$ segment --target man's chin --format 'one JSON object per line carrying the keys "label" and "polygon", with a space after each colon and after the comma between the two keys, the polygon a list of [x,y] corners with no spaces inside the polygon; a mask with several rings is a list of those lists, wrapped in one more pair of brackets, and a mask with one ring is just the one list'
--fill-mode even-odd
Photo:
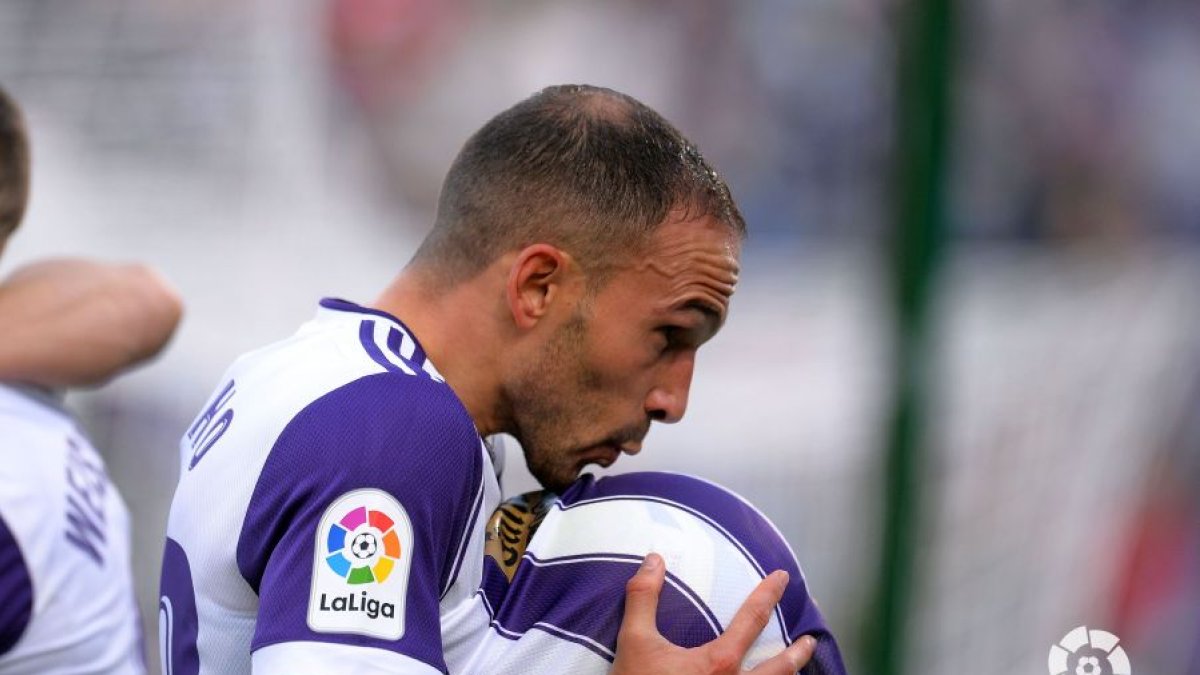
{"label": "man's chin", "polygon": [[525,448],[525,457],[527,466],[531,474],[543,488],[560,495],[578,479],[584,468],[595,460],[581,458],[586,453],[581,450],[572,449],[559,452],[530,452],[530,448]]}
{"label": "man's chin", "polygon": [[561,495],[578,477],[580,471],[569,472],[540,469],[530,466],[530,471],[537,482],[545,489],[553,493]]}
{"label": "man's chin", "polygon": [[545,479],[535,476],[541,486],[546,490],[557,495],[563,494],[571,485],[577,477],[569,479],[553,478],[547,478]]}

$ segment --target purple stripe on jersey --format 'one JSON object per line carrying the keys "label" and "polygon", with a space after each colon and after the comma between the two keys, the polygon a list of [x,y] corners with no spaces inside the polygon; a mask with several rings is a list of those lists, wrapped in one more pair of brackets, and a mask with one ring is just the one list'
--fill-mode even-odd
{"label": "purple stripe on jersey", "polygon": [[640,499],[677,506],[708,522],[747,556],[763,575],[777,569],[786,569],[791,579],[775,612],[785,630],[781,638],[790,643],[806,633],[818,638],[818,651],[826,656],[823,660],[815,659],[803,672],[807,675],[820,675],[844,673],[838,649],[818,609],[809,596],[801,570],[785,541],[767,519],[745,500],[717,485],[686,475],[655,472],[642,472],[610,476],[596,481],[591,475],[585,475],[565,491],[558,505],[565,510],[585,503],[613,499]]}
{"label": "purple stripe on jersey", "polygon": [[523,557],[532,559],[534,563],[540,565],[562,563],[576,561],[584,561],[598,558],[609,559],[616,559],[619,561],[629,561],[640,564],[644,557],[629,554],[606,552],[592,552],[581,554],[574,554],[545,559],[538,558],[532,552],[526,552]]}
{"label": "purple stripe on jersey", "polygon": [[0,518],[0,598],[4,598],[0,605],[0,656],[11,650],[24,633],[32,617],[33,601],[33,588],[31,578],[23,556],[14,537],[2,518]]}
{"label": "purple stripe on jersey", "polygon": [[192,575],[186,553],[178,543],[168,537],[165,544],[160,583],[160,599],[159,603],[160,649],[166,668],[166,675],[194,675],[199,672],[199,658],[197,644],[199,625]]}
{"label": "purple stripe on jersey", "polygon": [[[462,536],[451,572],[442,589],[440,597],[444,598],[457,578],[471,538],[475,531],[475,523],[480,511],[484,493],[485,481],[481,472],[479,485],[470,516],[463,531]],[[480,450],[482,456],[483,450],[482,444]]]}
{"label": "purple stripe on jersey", "polygon": [[407,331],[402,332],[399,328],[393,327],[389,329],[387,340],[387,346],[389,350],[399,358],[413,364],[418,373],[423,373],[427,376],[429,375],[422,370],[426,357],[423,351],[409,332],[408,334],[415,347],[411,357],[407,358],[402,355],[401,350],[403,338]]}
{"label": "purple stripe on jersey", "polygon": [[[445,672],[440,633],[439,594],[453,570],[463,530],[470,523],[470,506],[482,479],[483,458],[473,421],[449,387],[431,379],[380,373],[361,378],[323,395],[296,415],[276,440],[262,468],[237,539],[237,565],[243,577],[260,598],[252,650],[282,642],[304,640],[374,647],[402,653]],[[356,634],[316,633],[306,625],[313,567],[318,553],[314,533],[327,507],[344,493],[363,488],[381,489],[396,498],[408,514],[414,535],[405,610],[405,633],[399,640],[384,640]]]}
{"label": "purple stripe on jersey", "polygon": [[[427,359],[426,354],[415,334],[403,321],[388,312],[363,306],[338,298],[324,298],[319,302],[320,306],[331,310],[370,315],[381,317],[397,324],[413,339],[416,349],[411,359],[414,363],[421,364]],[[394,350],[398,355],[398,348]]]}
{"label": "purple stripe on jersey", "polygon": [[480,589],[476,590],[475,595],[480,597],[481,603],[489,618],[489,621],[493,620],[495,616],[495,611],[484,588],[481,587]]}
{"label": "purple stripe on jersey", "polygon": [[[565,510],[588,504],[606,502],[646,501],[681,509],[710,524],[746,557],[747,561],[753,565],[760,577],[765,577],[767,573],[757,559],[753,557],[739,539],[733,535],[712,518],[695,508],[670,499],[641,495],[627,495],[618,497],[614,496],[580,500],[569,506],[564,506],[556,504],[560,509]],[[788,638],[786,629],[787,623],[784,616],[784,607],[782,599],[780,604],[773,609],[779,621],[779,627],[781,638],[786,642]],[[794,577],[796,572],[789,570],[789,578]]]}
{"label": "purple stripe on jersey", "polygon": [[495,619],[495,608],[499,607],[506,596],[509,585],[509,581],[497,562],[490,556],[485,556],[484,561],[481,588],[479,592],[483,594],[484,603],[490,618]]}
{"label": "purple stripe on jersey", "polygon": [[[642,563],[644,557],[618,553],[600,552],[562,556],[544,560],[537,557],[532,552],[526,552],[523,558],[538,566],[545,566],[586,561],[605,561],[622,562],[637,566]],[[717,635],[724,631],[720,621],[697,593],[680,578],[668,570],[665,574],[666,583],[672,585],[691,600],[694,604],[697,610],[703,613]]]}
{"label": "purple stripe on jersey", "polygon": [[319,305],[327,309],[345,312],[371,315],[380,317],[404,326],[403,322],[393,315],[385,311],[363,306],[343,299],[327,297],[320,300]]}
{"label": "purple stripe on jersey", "polygon": [[676,576],[668,572],[666,574],[665,583],[672,585],[679,591],[684,594],[705,617],[717,635],[724,632],[724,628],[719,620],[707,605],[693,589]]}
{"label": "purple stripe on jersey", "polygon": [[410,375],[400,367],[386,358],[376,342],[374,338],[374,332],[375,322],[369,319],[365,319],[360,323],[359,338],[364,349],[373,360],[390,372],[398,374]]}
{"label": "purple stripe on jersey", "polygon": [[[537,627],[549,627],[593,641],[609,651],[605,658],[611,661],[623,613],[625,586],[642,560],[636,556],[604,555],[590,559],[579,557],[566,561],[538,561],[527,553],[496,616],[498,632],[510,638]],[[696,599],[697,595],[678,578],[668,572],[669,583],[664,585],[659,599],[658,626],[663,635],[678,646],[693,647],[707,643],[719,635],[719,625],[714,627],[714,619]]]}
{"label": "purple stripe on jersey", "polygon": [[388,328],[386,344],[389,351],[393,353],[398,358],[407,361],[401,354],[401,348],[403,339],[403,335],[399,329],[395,327]]}
{"label": "purple stripe on jersey", "polygon": [[540,630],[555,636],[561,639],[569,641],[584,647],[595,653],[610,662],[614,662],[615,652],[606,646],[600,645],[585,637],[570,633],[555,626],[544,623],[537,623],[531,627],[531,630]]}
{"label": "purple stripe on jersey", "polygon": [[[762,576],[776,569],[786,569],[791,580],[776,611],[783,626],[789,625],[784,616],[793,617],[803,614],[807,598],[803,577],[795,560],[786,553],[788,549],[775,530],[759,512],[737,496],[711,483],[685,475],[653,472],[640,472],[607,477],[597,481],[590,475],[585,475],[567,490],[557,505],[564,510],[588,503],[615,500],[639,499],[675,506],[691,513],[712,525],[749,559]],[[780,635],[786,641],[790,636]]]}

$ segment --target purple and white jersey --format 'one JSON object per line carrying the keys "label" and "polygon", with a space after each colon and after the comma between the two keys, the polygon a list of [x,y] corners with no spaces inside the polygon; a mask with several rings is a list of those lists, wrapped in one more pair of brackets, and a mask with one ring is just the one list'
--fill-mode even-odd
{"label": "purple and white jersey", "polygon": [[102,458],[51,396],[0,385],[0,672],[8,674],[145,673],[140,628],[134,597],[130,564],[130,523],[125,504],[107,476]]}
{"label": "purple and white jersey", "polygon": [[181,475],[170,513],[161,582],[160,649],[165,673],[431,673],[456,671],[473,650],[489,619],[480,594],[485,520],[499,501],[499,488],[489,453],[465,408],[431,363],[411,332],[392,315],[326,298],[315,317],[290,338],[240,357],[226,373],[207,405],[181,439]]}
{"label": "purple and white jersey", "polygon": [[649,472],[618,475],[596,480],[586,474],[551,505],[530,540],[510,585],[498,563],[489,557],[484,593],[493,617],[490,629],[467,668],[469,672],[607,674],[615,657],[616,641],[623,613],[625,586],[648,552],[658,552],[666,560],[667,576],[659,600],[657,626],[676,645],[695,648],[719,636],[752,590],[771,571],[782,568],[790,573],[790,582],[771,619],[750,650],[743,665],[749,668],[775,655],[802,635],[813,635],[818,642],[813,659],[802,672],[806,675],[845,675],[845,669],[837,645],[809,592],[794,554],[772,523],[744,499],[714,484],[681,474]]}

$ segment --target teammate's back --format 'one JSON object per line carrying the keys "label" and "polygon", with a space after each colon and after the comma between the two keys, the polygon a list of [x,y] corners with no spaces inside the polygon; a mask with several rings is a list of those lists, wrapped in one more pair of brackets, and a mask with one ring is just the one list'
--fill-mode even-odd
{"label": "teammate's back", "polygon": [[0,384],[0,598],[0,673],[39,675],[74,672],[101,672],[121,675],[145,672],[130,571],[130,522],[126,506],[106,475],[104,462],[67,413],[47,395]]}

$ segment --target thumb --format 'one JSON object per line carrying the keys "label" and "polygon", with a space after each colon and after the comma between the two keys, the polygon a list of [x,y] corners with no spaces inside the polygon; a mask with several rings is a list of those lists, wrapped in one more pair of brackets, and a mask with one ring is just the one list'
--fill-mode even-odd
{"label": "thumb", "polygon": [[665,565],[662,557],[655,553],[648,553],[638,570],[626,585],[626,598],[624,615],[621,632],[629,630],[645,634],[657,633],[656,615],[659,596],[665,577]]}

